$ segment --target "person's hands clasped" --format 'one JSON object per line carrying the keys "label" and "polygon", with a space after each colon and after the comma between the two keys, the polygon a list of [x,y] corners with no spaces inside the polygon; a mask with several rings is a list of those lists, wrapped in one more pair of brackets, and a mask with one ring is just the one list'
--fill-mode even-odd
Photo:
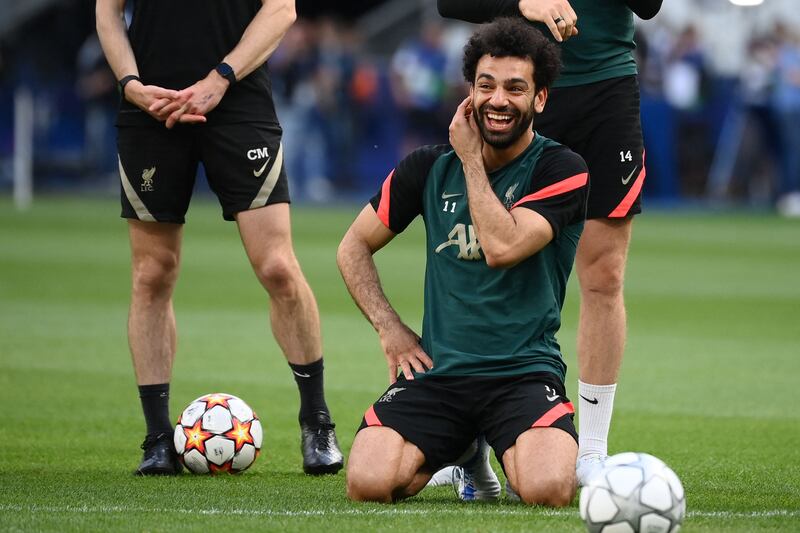
{"label": "person's hands clasped", "polygon": [[464,99],[458,107],[451,122],[449,129],[449,141],[461,161],[465,162],[468,158],[473,157],[480,159],[482,158],[483,141],[477,123],[478,119],[472,107],[472,98],[471,96]]}
{"label": "person's hands clasped", "polygon": [[[220,76],[216,71],[212,71],[208,76],[189,87],[179,91],[179,100],[166,105],[165,107],[170,109],[170,113],[166,120],[166,127],[171,128],[178,123],[186,123],[205,122],[205,115],[217,106],[228,88],[229,82]],[[183,103],[179,106],[175,107],[182,99]]]}
{"label": "person's hands clasped", "polygon": [[577,15],[567,0],[519,0],[519,8],[522,15],[529,20],[543,23],[548,27],[557,42],[562,42],[578,34],[578,30],[576,26],[577,20]]}
{"label": "person's hands clasped", "polygon": [[125,99],[138,107],[160,122],[164,122],[168,117],[171,111],[165,113],[164,109],[170,106],[174,106],[173,110],[178,108],[185,104],[192,94],[189,92],[183,94],[179,91],[164,88],[154,85],[145,85],[137,80],[128,83],[125,87],[123,95]]}
{"label": "person's hands clasped", "polygon": [[423,373],[428,369],[433,368],[433,362],[419,344],[420,337],[404,324],[400,323],[395,327],[379,332],[381,344],[387,362],[390,384],[395,384],[399,369],[407,380],[414,380],[413,371]]}

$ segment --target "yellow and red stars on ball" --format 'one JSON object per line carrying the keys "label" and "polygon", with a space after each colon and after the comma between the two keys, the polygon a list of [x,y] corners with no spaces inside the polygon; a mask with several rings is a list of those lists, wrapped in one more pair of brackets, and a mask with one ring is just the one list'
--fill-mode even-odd
{"label": "yellow and red stars on ball", "polygon": [[223,472],[231,474],[237,473],[232,470],[232,461],[229,461],[219,466],[213,463],[209,462],[208,467],[209,465],[209,470],[212,475]]}
{"label": "yellow and red stars on ball", "polygon": [[210,409],[216,405],[221,405],[226,408],[229,408],[228,401],[231,397],[230,395],[217,393],[215,394],[211,394],[201,399],[206,402],[206,410]]}
{"label": "yellow and red stars on ball", "polygon": [[251,427],[252,421],[243,423],[233,416],[233,428],[223,435],[231,439],[235,442],[235,451],[239,452],[242,448],[244,444],[254,444],[254,439],[251,433]]}
{"label": "yellow and red stars on ball", "polygon": [[185,453],[192,449],[196,449],[205,456],[205,441],[209,439],[213,435],[211,432],[205,431],[201,428],[202,419],[196,422],[193,427],[182,427],[183,431],[186,438]]}

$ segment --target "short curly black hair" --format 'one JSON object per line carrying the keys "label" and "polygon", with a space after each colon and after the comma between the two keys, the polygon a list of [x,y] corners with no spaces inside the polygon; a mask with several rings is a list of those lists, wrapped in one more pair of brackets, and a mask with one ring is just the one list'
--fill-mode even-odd
{"label": "short curly black hair", "polygon": [[464,48],[463,74],[467,82],[474,84],[477,65],[480,59],[487,54],[494,57],[510,57],[531,58],[534,68],[534,81],[537,92],[545,88],[549,88],[557,77],[561,67],[560,49],[529,23],[518,17],[503,17],[481,26],[472,36]]}

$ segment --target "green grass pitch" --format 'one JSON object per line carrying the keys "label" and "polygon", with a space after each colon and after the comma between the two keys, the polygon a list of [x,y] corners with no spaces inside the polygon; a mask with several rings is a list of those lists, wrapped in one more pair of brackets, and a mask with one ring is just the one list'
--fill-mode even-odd
{"label": "green grass pitch", "polygon": [[[433,489],[398,505],[353,504],[344,497],[344,475],[315,479],[301,474],[296,391],[292,376],[268,329],[266,299],[248,265],[233,224],[222,222],[217,206],[196,200],[185,233],[182,273],[175,297],[180,342],[172,390],[172,416],[198,395],[219,390],[241,396],[257,410],[265,425],[265,445],[255,466],[240,476],[141,479],[130,475],[140,457],[143,423],[127,348],[125,328],[129,286],[127,233],[115,200],[54,197],[38,200],[30,212],[18,214],[7,197],[0,199],[0,390],[3,420],[0,435],[0,531],[181,531],[185,530],[368,531],[581,531],[577,506],[555,511],[507,503],[469,504],[456,501],[448,488]],[[688,511],[684,531],[800,531],[800,223],[764,215],[679,213],[649,213],[636,220],[627,278],[629,337],[612,427],[611,452],[642,450],[664,459],[678,474],[686,487]],[[295,208],[293,215],[296,250],[322,310],[327,392],[344,452],[348,452],[362,413],[385,387],[386,367],[375,334],[352,303],[334,265],[336,245],[359,206],[331,209]],[[424,255],[419,222],[379,254],[379,264],[389,297],[409,324],[420,326]],[[569,364],[568,389],[575,396],[575,330],[577,314],[577,283],[572,279],[560,338]]]}

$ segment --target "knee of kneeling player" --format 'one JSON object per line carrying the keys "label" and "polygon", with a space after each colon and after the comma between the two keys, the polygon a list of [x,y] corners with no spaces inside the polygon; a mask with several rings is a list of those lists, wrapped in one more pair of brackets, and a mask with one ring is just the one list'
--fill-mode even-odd
{"label": "knee of kneeling player", "polygon": [[526,503],[532,505],[544,505],[554,507],[561,507],[568,506],[574,498],[576,492],[576,488],[573,480],[556,478],[548,480],[541,480],[536,482],[521,486],[519,492],[521,499]]}
{"label": "knee of kneeling player", "polygon": [[374,476],[358,471],[348,470],[346,484],[347,497],[353,501],[391,503],[393,499],[392,494],[393,487],[384,479],[379,479]]}

